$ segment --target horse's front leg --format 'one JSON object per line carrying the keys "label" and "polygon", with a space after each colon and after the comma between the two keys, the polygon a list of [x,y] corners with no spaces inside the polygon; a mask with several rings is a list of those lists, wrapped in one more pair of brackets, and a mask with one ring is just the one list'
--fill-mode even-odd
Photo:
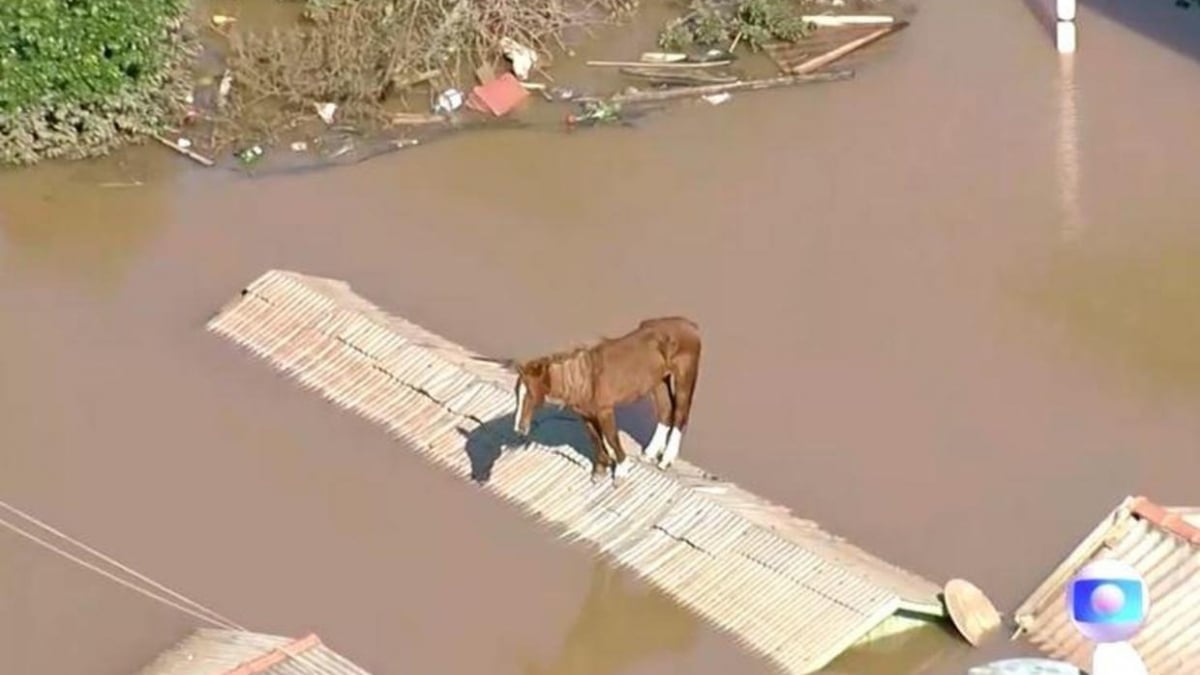
{"label": "horse's front leg", "polygon": [[611,463],[610,459],[599,429],[595,420],[585,417],[583,420],[584,426],[593,444],[593,469],[591,478],[593,483],[598,482],[606,476],[608,468]]}

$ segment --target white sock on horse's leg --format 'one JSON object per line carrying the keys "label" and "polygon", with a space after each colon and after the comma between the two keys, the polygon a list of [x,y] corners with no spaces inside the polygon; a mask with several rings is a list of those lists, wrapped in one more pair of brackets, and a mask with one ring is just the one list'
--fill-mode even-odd
{"label": "white sock on horse's leg", "polygon": [[631,473],[633,461],[626,456],[626,459],[616,464],[614,471],[614,479],[622,479],[626,477]]}
{"label": "white sock on horse's leg", "polygon": [[643,456],[650,460],[656,460],[662,453],[665,448],[670,428],[667,424],[658,423],[651,439],[643,450]]}
{"label": "white sock on horse's leg", "polygon": [[658,465],[659,467],[664,469],[670,467],[678,457],[683,433],[680,429],[672,429],[664,451]]}
{"label": "white sock on horse's leg", "polygon": [[609,458],[614,462],[616,461],[616,454],[615,450],[609,443],[606,438],[603,441],[604,450]]}

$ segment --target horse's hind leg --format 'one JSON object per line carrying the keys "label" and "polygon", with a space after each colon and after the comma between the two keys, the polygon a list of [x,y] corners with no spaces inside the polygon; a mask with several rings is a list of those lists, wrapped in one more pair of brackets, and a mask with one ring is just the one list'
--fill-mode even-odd
{"label": "horse's hind leg", "polygon": [[589,418],[584,418],[583,422],[586,430],[593,444],[593,451],[594,455],[593,464],[592,481],[597,482],[605,476],[611,463],[611,459],[610,454],[605,445],[598,427],[596,421]]}
{"label": "horse's hind leg", "polygon": [[669,468],[677,458],[679,453],[683,434],[688,425],[694,392],[698,375],[699,353],[691,354],[681,354],[674,369],[676,386],[675,397],[676,408],[673,429],[667,441],[666,447],[658,464],[659,468],[664,469]]}
{"label": "horse's hind leg", "polygon": [[603,439],[611,451],[615,462],[614,473],[614,482],[618,483],[628,476],[632,468],[632,464],[628,459],[622,447],[619,437],[614,411],[609,410],[600,414],[598,418],[599,426]]}
{"label": "horse's hind leg", "polygon": [[652,437],[643,450],[644,457],[651,461],[657,460],[665,449],[670,430],[674,423],[675,409],[675,399],[669,381],[671,376],[667,375],[651,392],[656,415],[656,427]]}

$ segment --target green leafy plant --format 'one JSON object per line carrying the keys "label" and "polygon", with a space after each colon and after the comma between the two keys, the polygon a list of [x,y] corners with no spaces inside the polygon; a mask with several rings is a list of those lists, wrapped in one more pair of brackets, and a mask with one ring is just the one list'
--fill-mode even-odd
{"label": "green leafy plant", "polygon": [[0,163],[29,163],[48,156],[83,156],[103,153],[136,132],[143,132],[166,113],[172,94],[179,94],[178,84],[187,78],[180,67],[187,53],[181,20],[187,10],[186,0],[4,0],[0,2]]}
{"label": "green leafy plant", "polygon": [[715,2],[711,0],[694,0],[684,15],[668,24],[660,34],[659,43],[662,48],[679,51],[692,47],[727,47],[735,42],[748,45],[753,49],[759,49],[770,42],[783,41],[794,42],[810,34],[813,29],[802,20],[798,4],[787,0],[739,0],[735,2]]}

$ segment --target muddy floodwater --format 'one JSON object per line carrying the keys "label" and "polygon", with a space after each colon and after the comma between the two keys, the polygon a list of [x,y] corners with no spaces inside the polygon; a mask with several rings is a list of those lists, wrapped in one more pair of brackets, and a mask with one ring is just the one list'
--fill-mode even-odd
{"label": "muddy floodwater", "polygon": [[[257,631],[299,636],[310,630],[375,674],[602,675],[768,673],[768,666],[637,582],[597,564],[482,491],[426,464],[371,424],[340,411],[202,328],[205,320],[246,283],[273,266],[346,279],[370,300],[470,347],[490,354],[526,356],[628,328],[650,314],[685,313],[702,324],[707,342],[685,457],[788,506],[883,557],[938,581],[968,577],[1008,614],[1094,523],[1126,494],[1145,494],[1164,504],[1200,503],[1200,238],[1197,189],[1200,12],[1165,1],[1085,3],[1080,12],[1079,54],[1065,63],[1022,0],[923,0],[911,27],[849,83],[738,95],[723,106],[690,105],[631,129],[607,128],[569,135],[514,130],[470,135],[331,172],[253,179],[200,168],[155,146],[100,161],[0,173],[0,496]],[[192,618],[146,599],[8,533],[0,533],[0,642],[7,674],[128,675],[198,624]],[[903,644],[843,656],[829,671],[847,675],[957,675],[988,659],[1029,652],[1001,636],[978,652],[934,630]]]}

